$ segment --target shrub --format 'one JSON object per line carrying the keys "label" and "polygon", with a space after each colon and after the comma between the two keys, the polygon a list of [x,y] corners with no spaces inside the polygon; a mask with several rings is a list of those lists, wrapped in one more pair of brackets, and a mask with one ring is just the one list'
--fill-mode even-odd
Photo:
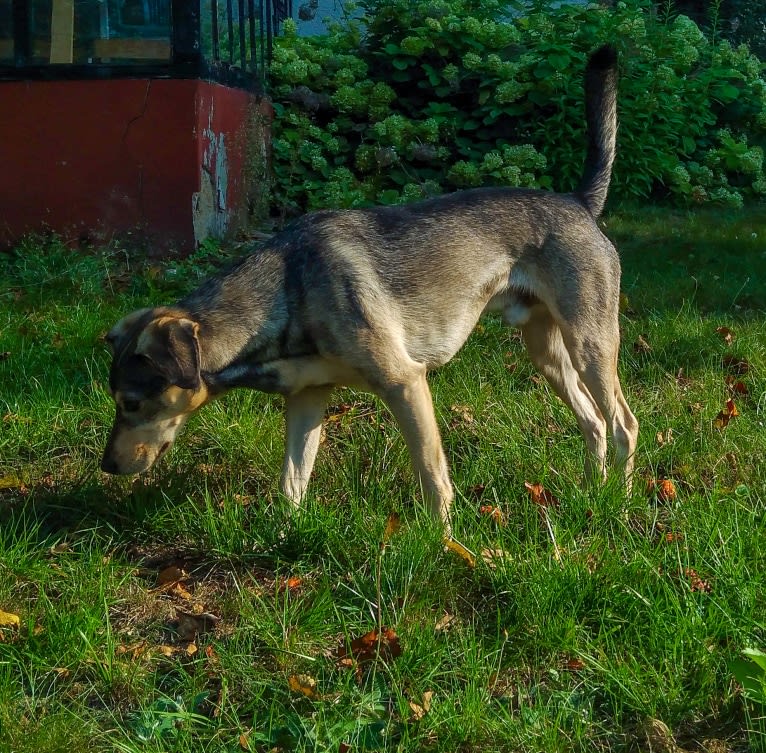
{"label": "shrub", "polygon": [[616,45],[621,54],[619,158],[614,172],[613,196],[625,200],[650,198],[684,204],[716,203],[732,207],[764,196],[763,149],[766,139],[766,89],[761,62],[746,49],[706,35],[687,16],[659,14],[649,2],[631,0],[612,7],[576,4],[553,7],[541,0],[521,14],[509,12],[509,3],[484,0],[361,0],[359,19],[331,26],[327,35],[301,39],[290,22],[276,43],[271,70],[276,117],[274,128],[275,205],[282,215],[325,206],[348,207],[379,203],[398,203],[462,187],[495,184],[572,190],[579,178],[584,157],[582,75],[588,52],[606,41]]}

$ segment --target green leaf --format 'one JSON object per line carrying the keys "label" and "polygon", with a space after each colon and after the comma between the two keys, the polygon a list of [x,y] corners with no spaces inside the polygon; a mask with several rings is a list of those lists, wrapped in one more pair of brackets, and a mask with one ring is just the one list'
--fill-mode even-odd
{"label": "green leaf", "polygon": [[398,70],[405,70],[410,67],[415,63],[415,59],[411,57],[395,57],[392,61],[392,66]]}

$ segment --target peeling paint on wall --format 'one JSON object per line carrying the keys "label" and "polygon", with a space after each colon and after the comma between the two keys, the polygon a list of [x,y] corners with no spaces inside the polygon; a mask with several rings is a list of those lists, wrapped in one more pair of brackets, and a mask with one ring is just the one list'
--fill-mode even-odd
{"label": "peeling paint on wall", "polygon": [[208,126],[202,131],[205,146],[200,167],[200,191],[192,194],[192,214],[195,243],[199,244],[208,237],[223,238],[229,226],[232,213],[227,202],[229,183],[228,161],[225,137],[223,133],[216,134],[212,128],[212,110],[209,114]]}

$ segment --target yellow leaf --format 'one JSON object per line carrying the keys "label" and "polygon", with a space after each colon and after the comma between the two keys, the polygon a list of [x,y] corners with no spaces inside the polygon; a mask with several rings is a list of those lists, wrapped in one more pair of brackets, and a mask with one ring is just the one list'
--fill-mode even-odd
{"label": "yellow leaf", "polygon": [[471,568],[475,568],[476,559],[475,555],[463,545],[455,539],[450,537],[444,540],[444,544],[446,548],[461,557]]}
{"label": "yellow leaf", "polygon": [[8,613],[0,611],[0,627],[11,627],[20,628],[20,618],[16,614]]}
{"label": "yellow leaf", "polygon": [[16,474],[11,473],[4,476],[0,477],[0,490],[19,489],[25,485],[23,483]]}
{"label": "yellow leaf", "polygon": [[388,517],[383,535],[383,544],[385,545],[391,537],[393,535],[399,531],[401,527],[401,522],[398,513],[392,512]]}
{"label": "yellow leaf", "polygon": [[317,698],[316,685],[316,680],[308,675],[304,674],[299,674],[297,675],[291,675],[288,679],[288,686],[292,692],[299,693],[309,698]]}

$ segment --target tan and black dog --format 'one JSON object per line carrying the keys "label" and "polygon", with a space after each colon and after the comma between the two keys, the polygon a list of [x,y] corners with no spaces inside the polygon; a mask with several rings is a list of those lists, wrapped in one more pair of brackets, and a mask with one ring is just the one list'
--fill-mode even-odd
{"label": "tan and black dog", "polygon": [[325,407],[334,385],[357,386],[374,392],[388,405],[403,432],[418,478],[433,515],[448,528],[453,489],[425,374],[451,360],[484,312],[499,311],[508,324],[520,328],[532,360],[575,415],[588,449],[587,477],[605,478],[608,431],[615,441],[615,460],[629,489],[639,425],[626,402],[618,379],[620,262],[616,250],[595,223],[606,201],[616,143],[617,55],[606,45],[589,58],[585,79],[588,147],[580,188],[570,195],[516,188],[483,188],[463,191],[404,206],[319,212],[307,215],[171,307],[139,310],[118,322],[106,337],[114,353],[109,385],[116,404],[116,417],[101,465],[107,473],[128,474],[146,471],[169,449],[190,413],[233,386],[284,394],[287,442],[280,489],[297,504],[305,493],[317,452]]}

